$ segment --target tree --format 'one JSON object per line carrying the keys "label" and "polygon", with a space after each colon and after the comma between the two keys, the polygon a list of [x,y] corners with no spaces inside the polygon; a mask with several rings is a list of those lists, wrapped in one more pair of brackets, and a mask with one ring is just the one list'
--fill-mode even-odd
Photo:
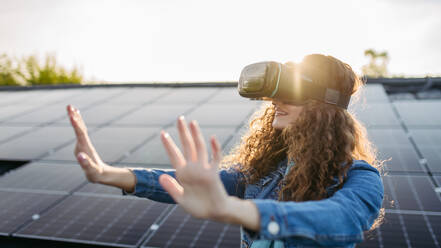
{"label": "tree", "polygon": [[47,55],[43,64],[40,64],[37,56],[33,55],[25,57],[21,60],[9,58],[6,54],[0,55],[0,85],[32,85],[55,84],[79,84],[83,83],[83,74],[75,67],[71,70],[66,69],[57,63],[55,55]]}
{"label": "tree", "polygon": [[364,55],[369,58],[369,62],[368,64],[363,66],[362,69],[362,73],[367,76],[370,77],[384,77],[388,75],[387,66],[387,65],[389,61],[389,57],[387,51],[379,52],[378,52],[373,49],[368,49],[364,51]]}

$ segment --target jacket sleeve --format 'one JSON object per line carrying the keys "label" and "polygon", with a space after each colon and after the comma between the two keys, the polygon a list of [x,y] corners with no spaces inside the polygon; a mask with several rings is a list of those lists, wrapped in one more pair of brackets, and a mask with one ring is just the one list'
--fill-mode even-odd
{"label": "jacket sleeve", "polygon": [[256,232],[243,228],[244,231],[253,239],[293,239],[297,241],[305,240],[304,241],[317,243],[324,246],[342,246],[363,241],[363,231],[369,230],[375,220],[379,215],[384,193],[383,183],[378,170],[368,164],[364,165],[354,165],[348,172],[347,179],[342,188],[326,199],[300,202],[280,202],[275,200],[265,199],[251,199],[256,204],[260,217],[260,230]]}
{"label": "jacket sleeve", "polygon": [[[135,188],[134,192],[130,193],[122,190],[122,195],[134,195],[140,197],[144,197],[156,201],[167,203],[175,204],[175,202],[169,194],[163,188],[159,182],[159,176],[163,174],[167,174],[176,179],[175,170],[173,169],[152,169],[138,168],[134,168],[130,169],[135,176],[136,180]],[[243,182],[244,176],[237,170],[235,166],[233,166],[226,169],[222,169],[219,171],[219,175],[223,183],[226,190],[229,195],[236,196],[240,198],[243,198],[244,191],[245,187]]]}

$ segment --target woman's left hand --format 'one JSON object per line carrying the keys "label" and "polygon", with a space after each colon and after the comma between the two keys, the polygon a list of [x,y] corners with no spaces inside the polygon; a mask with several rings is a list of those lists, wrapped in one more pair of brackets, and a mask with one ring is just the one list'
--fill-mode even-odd
{"label": "woman's left hand", "polygon": [[161,185],[182,208],[193,216],[197,218],[211,219],[217,221],[225,221],[226,214],[229,197],[219,176],[218,171],[218,167],[221,157],[221,147],[215,138],[211,137],[210,143],[211,143],[213,158],[209,163],[207,151],[203,136],[196,121],[191,122],[188,129],[187,124],[182,116],[178,118],[177,124],[180,138],[183,150],[183,155],[168,133],[161,131],[161,139],[173,166],[176,170],[176,180],[172,177],[166,174],[160,176],[159,181]]}

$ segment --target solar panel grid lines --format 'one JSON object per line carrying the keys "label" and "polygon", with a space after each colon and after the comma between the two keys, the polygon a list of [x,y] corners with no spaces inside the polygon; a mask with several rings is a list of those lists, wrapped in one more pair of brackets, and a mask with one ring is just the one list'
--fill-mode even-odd
{"label": "solar panel grid lines", "polygon": [[113,105],[146,105],[151,104],[162,97],[171,93],[173,90],[172,88],[160,87],[155,88],[149,87],[139,87],[133,86],[128,88],[128,90],[124,92],[125,93],[116,97],[112,98],[113,99],[107,103]]}
{"label": "solar panel grid lines", "polygon": [[441,212],[441,199],[435,191],[435,187],[430,180],[428,176],[392,175],[383,176],[383,181],[385,185],[385,195],[390,195],[397,205],[395,207],[388,205],[384,207],[391,209],[414,210]]}
{"label": "solar panel grid lines", "polygon": [[[22,113],[13,118],[8,118],[9,120],[3,123],[18,124],[22,123],[25,124],[43,124],[48,125],[52,123],[65,116],[65,109],[64,111],[65,106],[62,103],[66,101],[66,99],[74,99],[82,94],[78,93],[72,98],[64,98],[52,103],[48,103],[41,105],[26,113]],[[88,106],[93,107],[95,103]]]}
{"label": "solar panel grid lines", "polygon": [[7,126],[1,125],[1,129],[4,131],[0,133],[0,145],[1,143],[5,143],[8,141],[16,138],[26,133],[31,132],[31,130],[35,128],[36,127],[30,126],[32,127],[27,126],[23,127],[17,126]]}
{"label": "solar panel grid lines", "polygon": [[[144,128],[136,127],[122,127],[106,126],[104,127],[96,128],[89,132],[88,133],[91,140],[95,148],[104,162],[109,163],[113,163],[119,160],[140,144],[141,144],[153,138],[159,131],[159,127],[142,127]],[[50,161],[77,161],[73,153],[76,144],[75,139],[71,143],[56,150],[56,152],[40,158],[41,160]]]}
{"label": "solar panel grid lines", "polygon": [[142,238],[152,224],[161,216],[163,212],[168,210],[168,204],[159,203],[144,199],[132,197],[95,197],[80,195],[71,195],[55,207],[51,209],[43,215],[38,220],[34,221],[17,232],[13,236],[20,237],[28,237],[93,244],[112,245],[126,247],[136,247],[142,242]]}
{"label": "solar panel grid lines", "polygon": [[[151,140],[144,145],[138,148],[126,156],[121,160],[116,161],[122,164],[127,163],[137,165],[150,165],[157,164],[162,167],[165,165],[170,165],[170,162],[162,143],[158,132]],[[228,140],[230,136],[234,135],[235,127],[203,127],[202,125],[201,130],[205,138],[205,142],[209,145],[209,139],[211,135],[215,134],[217,139],[222,146],[226,145],[226,140]],[[171,136],[178,147],[181,147],[180,139],[176,127],[170,127],[165,129]],[[211,147],[207,145],[207,149],[210,156],[211,154]]]}
{"label": "solar panel grid lines", "polygon": [[159,224],[158,228],[148,236],[142,246],[143,248],[152,247],[238,247],[240,243],[239,227],[226,224],[205,220],[193,218],[177,205]]}
{"label": "solar panel grid lines", "polygon": [[[428,208],[423,205],[420,198],[418,195],[427,191],[422,191],[416,192],[414,185],[412,182],[413,180],[410,179],[410,176],[405,176],[410,186],[410,190],[414,196],[408,200],[415,200],[419,210],[425,210]],[[428,218],[425,211],[419,216],[424,220],[425,226],[431,236],[434,240],[435,244],[438,244],[435,233],[433,232],[433,228],[431,223]],[[400,202],[397,197],[398,197],[395,188],[391,185],[391,181],[385,180],[388,184],[390,191],[389,191],[394,199],[396,199],[396,204],[398,213],[400,213],[403,206],[400,207]],[[408,233],[406,229],[406,225],[404,224],[404,220],[401,214],[398,214],[399,220],[405,237],[409,248],[410,246],[410,242],[408,238]],[[438,206],[435,207],[434,210],[439,212],[441,217],[441,200],[438,195]],[[426,200],[428,199],[428,195],[422,199]],[[402,185],[397,189],[402,189]],[[405,196],[405,194],[400,194],[401,196]],[[409,190],[404,190],[407,191]]]}
{"label": "solar panel grid lines", "polygon": [[[370,120],[373,125],[368,129],[368,133],[373,135],[380,152],[387,157],[393,157],[392,163],[388,167],[387,176],[384,181],[385,191],[399,206],[386,207],[386,220],[390,215],[389,222],[375,231],[374,241],[368,240],[356,246],[369,247],[439,247],[441,215],[439,208],[440,193],[435,192],[435,188],[441,186],[441,171],[437,171],[441,164],[439,153],[437,138],[440,128],[435,125],[409,125],[401,119],[400,113],[388,99],[381,97],[382,86],[374,87],[367,85],[368,102],[378,106],[371,114],[380,113],[382,107],[389,108],[399,121],[399,126],[383,125],[387,120]],[[222,146],[225,151],[232,143],[237,143],[249,115],[241,120],[231,117],[237,125],[226,125],[214,122],[209,112],[224,104],[230,106],[225,112],[234,111],[234,106],[240,106],[253,112],[261,102],[240,98],[236,102],[237,90],[233,88],[212,89],[208,88],[201,89],[165,88],[157,92],[164,92],[163,98],[148,89],[144,90],[149,97],[142,99],[144,93],[136,91],[136,87],[123,90],[116,88],[111,91],[105,88],[95,89],[88,94],[78,94],[77,103],[81,99],[85,107],[108,106],[139,106],[137,115],[142,116],[141,110],[145,110],[147,114],[155,115],[147,107],[162,106],[167,107],[182,106],[187,119],[191,118],[191,113],[201,113],[197,120],[206,120],[201,125],[201,130],[231,129],[224,137]],[[104,207],[119,208],[119,213],[111,210],[93,213],[73,224],[72,230],[79,231],[87,225],[89,230],[94,224],[90,220],[94,218],[105,219],[101,224],[96,223],[97,231],[90,236],[84,231],[80,233],[80,239],[68,239],[67,237],[39,236],[35,238],[62,240],[70,242],[122,247],[145,246],[149,237],[168,239],[170,232],[175,230],[177,226],[172,226],[167,231],[161,223],[167,224],[171,215],[167,215],[175,205],[167,205],[152,225],[140,227],[139,231],[130,231],[139,227],[143,220],[136,222],[130,211],[123,212],[124,206],[129,208],[139,205],[129,203],[113,205],[109,203]],[[89,126],[89,134],[108,144],[101,145],[104,153],[113,158],[109,164],[120,167],[130,165],[146,167],[169,168],[169,163],[156,163],[161,160],[153,159],[149,161],[141,160],[142,164],[125,162],[126,158],[135,157],[137,151],[158,137],[159,129],[173,130],[177,115],[169,122],[159,120],[149,125],[142,119],[127,121],[128,125],[119,123],[135,113],[135,108],[128,107],[113,116],[109,114],[108,119],[99,126]],[[73,197],[92,199],[105,199],[109,201],[134,200],[132,196],[121,196],[121,190],[113,187],[88,183],[81,171],[70,179],[77,177],[82,180],[73,186],[68,179],[64,185],[57,183],[47,189],[55,180],[44,180],[44,176],[40,176],[33,182],[29,182],[27,187],[11,184],[2,191],[13,194],[30,194],[55,195],[63,197],[42,211],[38,220],[19,226],[18,232],[24,228],[43,219],[57,207]],[[175,243],[181,237],[189,247],[191,243],[196,247],[239,247],[239,228],[231,225],[218,225],[205,221],[194,221],[189,217],[185,227],[190,223],[195,223],[191,229],[183,228],[176,236]],[[40,166],[72,167],[77,165],[73,153],[74,134],[70,129],[72,139],[47,148],[46,155],[33,157],[33,165],[44,163]],[[50,128],[70,127],[66,124],[53,123],[0,123],[0,129],[17,130],[15,134],[7,134],[7,139],[11,141],[17,140],[21,137],[34,137],[28,133],[36,131],[42,134],[47,133]],[[74,216],[67,214],[54,225],[48,226],[46,230],[59,231],[63,221],[68,222]],[[147,127],[158,127],[152,136],[147,136],[137,131]],[[118,236],[109,234],[116,228],[123,237],[133,235],[140,238],[122,238],[115,242]],[[112,135],[122,136],[122,145],[112,145]],[[117,128],[137,129],[128,132],[128,136],[126,140],[123,132],[116,132]],[[32,95],[36,99],[46,94],[41,91]],[[46,146],[53,141],[49,136],[47,145],[45,140],[40,146]],[[30,128],[27,134],[21,135],[23,128]],[[391,114],[385,110],[383,114],[389,118]],[[137,245],[129,242],[135,239],[139,240]],[[138,207],[137,214],[147,207]],[[9,116],[8,112],[4,111],[0,116]],[[68,159],[55,157],[64,154]],[[22,148],[22,154],[31,149]],[[163,149],[159,142],[156,150]],[[219,111],[216,119],[224,115]],[[366,119],[379,119],[378,115]],[[59,136],[65,131],[61,131],[53,136]],[[32,183],[42,186],[32,188]],[[219,235],[214,238],[206,233]],[[66,103],[75,98],[66,98]],[[18,233],[16,238],[25,237]],[[132,143],[124,141],[137,139]],[[395,197],[389,192],[395,190]],[[94,93],[97,97],[92,104]],[[174,140],[179,143],[177,135]],[[158,101],[151,100],[156,96]],[[94,203],[90,200],[82,202]],[[0,107],[0,112],[6,108]],[[99,231],[105,231],[99,236]],[[98,235],[98,241],[93,240]],[[31,98],[28,103],[35,101]],[[18,111],[24,110],[21,106]],[[141,212],[140,216],[147,215]],[[39,130],[46,128],[44,132]]]}
{"label": "solar panel grid lines", "polygon": [[436,127],[441,128],[441,115],[439,115],[439,110],[441,106],[441,102],[438,100],[427,100],[421,101],[413,100],[408,100],[406,101],[396,101],[391,104],[394,108],[396,108],[406,126],[417,128],[425,128]]}
{"label": "solar panel grid lines", "polygon": [[79,195],[84,195],[97,196],[106,197],[110,195],[113,196],[122,197],[126,197],[128,196],[123,196],[122,193],[121,189],[111,186],[87,182],[76,189],[76,191],[72,194]]}
{"label": "solar panel grid lines", "polygon": [[441,140],[441,129],[422,129],[410,128],[409,132],[415,144],[417,149],[423,155],[420,155],[424,158],[422,161],[425,167],[426,165],[431,173],[441,173],[441,146],[439,141]]}
{"label": "solar panel grid lines", "polygon": [[212,87],[188,87],[190,88],[182,87],[176,87],[171,93],[167,95],[155,102],[155,103],[160,105],[163,104],[167,105],[168,104],[176,104],[195,103],[195,102],[199,105],[203,104],[213,97],[218,93],[219,93],[222,88]]}
{"label": "solar panel grid lines", "polygon": [[0,211],[0,235],[10,235],[24,225],[32,220],[32,218],[38,218],[40,214],[50,207],[66,195],[61,193],[54,194],[30,192],[17,192],[0,190]]}
{"label": "solar panel grid lines", "polygon": [[368,137],[378,149],[378,159],[385,160],[392,158],[392,160],[386,162],[384,168],[388,171],[395,171],[418,172],[426,172],[425,168],[419,164],[419,155],[415,151],[405,132],[401,128],[397,129],[393,128],[394,129],[389,128],[385,129],[367,129]]}
{"label": "solar panel grid lines", "polygon": [[38,159],[48,154],[52,151],[72,140],[74,136],[74,133],[71,127],[59,127],[46,126],[33,130],[24,135],[4,143],[0,144],[0,158],[16,160],[33,160]]}
{"label": "solar panel grid lines", "polygon": [[[418,146],[413,136],[414,136],[413,133],[417,133],[418,135],[418,131],[413,130],[413,131],[408,128],[407,125],[404,120],[402,120],[400,113],[395,105],[391,104],[402,125],[404,129],[408,136],[408,138],[413,147],[415,152],[417,153],[419,157],[419,161],[421,166],[431,177],[429,178],[435,186],[437,184],[435,180],[431,175],[432,173],[431,169],[426,161],[427,161],[422,152]],[[432,164],[434,168],[435,167],[437,163],[436,162]],[[441,164],[441,163],[438,163],[439,167],[441,167]],[[422,142],[421,137],[419,141],[420,142]],[[433,154],[431,153],[426,154],[430,156],[429,154]]]}
{"label": "solar panel grid lines", "polygon": [[441,216],[427,216],[428,221],[438,229],[433,229],[432,232],[428,229],[424,219],[424,215],[414,214],[390,213],[386,213],[384,222],[377,230],[377,232],[372,233],[369,239],[364,242],[356,245],[359,247],[365,248],[368,247],[439,247],[439,240],[440,230]]}
{"label": "solar panel grid lines", "polygon": [[398,128],[401,126],[399,121],[395,115],[394,112],[389,103],[370,103],[367,105],[354,105],[348,108],[348,112],[350,113],[360,122],[367,128]]}
{"label": "solar panel grid lines", "polygon": [[74,191],[77,187],[85,182],[84,174],[79,165],[68,164],[60,165],[51,164],[40,162],[33,162],[28,164],[27,164],[0,177],[0,190],[22,190],[32,192],[57,192],[68,193]]}
{"label": "solar panel grid lines", "polygon": [[[101,104],[98,108],[94,108],[90,111],[85,113],[83,117],[87,125],[95,125],[99,127],[104,127],[110,125],[116,121],[127,116],[136,111],[142,108],[143,106],[152,104],[153,103],[165,95],[169,94],[169,91],[164,91],[161,93],[155,92],[160,94],[148,100],[138,104],[134,104],[106,105]],[[119,95],[115,98],[120,98],[129,93],[131,91],[126,91]],[[58,122],[66,124],[70,121],[66,118],[64,118]],[[119,108],[119,109],[126,110],[128,111],[122,111],[118,114],[115,110]],[[111,102],[115,99],[111,99],[111,101],[106,101],[105,103]],[[106,115],[106,119],[105,117],[103,121],[103,115]]]}
{"label": "solar panel grid lines", "polygon": [[[25,116],[29,114],[32,114],[40,109],[45,106],[50,104],[52,105],[58,103],[62,101],[62,99],[58,99],[53,101],[53,102],[48,101],[50,102],[45,101],[41,102],[41,98],[27,98],[27,100],[23,102],[20,102],[18,106],[17,105],[13,106],[9,106],[8,108],[20,108],[22,104],[23,105],[26,106],[26,111],[17,111],[19,112],[14,111],[14,115],[7,116],[9,117],[3,120],[0,117],[0,124],[7,122],[13,121],[18,118],[16,117]],[[79,94],[80,93],[69,94],[71,95],[68,97],[73,97]],[[40,101],[30,104],[29,101],[34,101],[37,99]]]}

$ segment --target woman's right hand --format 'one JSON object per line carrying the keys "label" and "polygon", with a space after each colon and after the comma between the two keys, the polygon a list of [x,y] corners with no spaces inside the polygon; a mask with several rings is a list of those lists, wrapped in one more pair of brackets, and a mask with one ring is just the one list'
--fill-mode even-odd
{"label": "woman's right hand", "polygon": [[87,128],[80,114],[80,111],[71,105],[67,105],[67,110],[70,121],[74,129],[77,141],[74,151],[75,156],[82,168],[88,180],[93,183],[100,183],[102,179],[105,169],[109,166],[104,163],[96,151],[89,137],[87,132]]}

